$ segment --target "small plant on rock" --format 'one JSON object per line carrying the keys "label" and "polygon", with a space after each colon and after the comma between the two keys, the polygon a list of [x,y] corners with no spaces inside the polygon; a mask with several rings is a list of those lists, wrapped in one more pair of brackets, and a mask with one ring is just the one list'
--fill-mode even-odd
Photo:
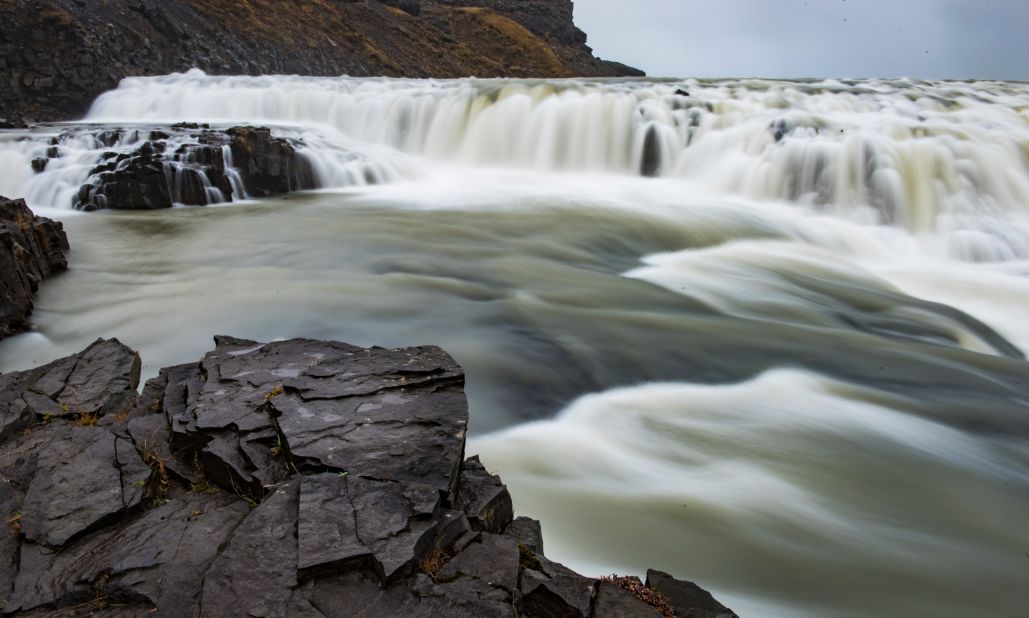
{"label": "small plant on rock", "polygon": [[676,618],[676,614],[669,604],[667,599],[662,593],[647,586],[636,576],[620,576],[612,575],[600,577],[598,581],[614,584],[633,594],[638,599],[652,606],[665,618]]}
{"label": "small plant on rock", "polygon": [[205,480],[201,480],[191,484],[190,491],[191,493],[204,494],[214,494],[218,493],[218,489]]}
{"label": "small plant on rock", "polygon": [[271,448],[270,453],[273,458],[278,458],[284,454],[282,439],[281,435],[277,434],[274,440]]}
{"label": "small plant on rock", "polygon": [[84,413],[79,415],[74,424],[81,427],[95,426],[99,420],[99,416],[95,413]]}
{"label": "small plant on rock", "polygon": [[536,554],[526,545],[522,543],[518,543],[519,555],[519,565],[520,571],[528,569],[537,571],[541,573],[546,573],[544,567]]}
{"label": "small plant on rock", "polygon": [[419,571],[427,575],[435,582],[439,582],[443,569],[452,557],[449,552],[437,547],[419,564]]}

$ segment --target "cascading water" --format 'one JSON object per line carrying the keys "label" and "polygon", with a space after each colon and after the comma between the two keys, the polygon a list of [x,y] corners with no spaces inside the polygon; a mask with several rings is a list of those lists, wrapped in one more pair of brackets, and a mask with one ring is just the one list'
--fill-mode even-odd
{"label": "cascading water", "polygon": [[[98,336],[114,336],[140,350],[150,370],[198,359],[216,332],[261,340],[300,336],[336,339],[363,345],[441,344],[467,368],[472,450],[512,486],[516,511],[542,517],[548,553],[594,575],[656,567],[702,583],[744,616],[954,618],[1021,615],[1029,601],[1029,570],[1022,524],[1029,516],[1029,324],[1029,84],[995,82],[692,80],[426,80],[210,76],[192,73],[128,80],[98,99],[84,121],[0,133],[0,192],[63,219],[73,245],[71,272],[42,285],[33,319],[38,331],[0,342],[0,371],[20,369],[78,351]],[[90,172],[110,150],[136,150],[147,133],[185,121],[225,128],[258,124],[297,144],[321,190],[216,209],[73,216],[69,211]],[[247,198],[229,147],[221,148],[227,186],[200,188]],[[197,179],[170,172],[169,182],[195,193]],[[111,145],[95,135],[121,131]]]}
{"label": "cascading water", "polygon": [[[417,168],[398,153],[474,166],[502,166],[547,171],[610,172],[684,178],[713,193],[805,204],[845,216],[900,226],[913,232],[946,232],[954,255],[974,260],[1029,256],[1023,220],[1010,221],[1009,214],[1029,214],[1029,111],[1020,103],[1029,93],[1029,86],[1018,84],[891,81],[837,82],[712,81],[666,82],[460,80],[456,81],[279,77],[214,77],[193,71],[173,76],[125,79],[119,88],[98,98],[86,119],[87,123],[208,121],[267,123],[294,137],[311,139],[304,153],[315,162],[318,186],[334,188],[418,177]],[[83,161],[96,162],[96,148],[66,144],[74,161],[33,180],[30,162],[44,147],[38,139],[26,144],[0,144],[5,193],[29,196],[36,205],[61,205],[67,192],[34,186],[78,182]]]}

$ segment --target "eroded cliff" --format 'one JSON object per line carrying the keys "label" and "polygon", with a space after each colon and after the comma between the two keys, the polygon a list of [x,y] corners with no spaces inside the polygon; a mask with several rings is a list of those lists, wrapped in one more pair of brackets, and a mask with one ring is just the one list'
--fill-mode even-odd
{"label": "eroded cliff", "polygon": [[548,77],[640,75],[638,70],[594,57],[583,32],[573,25],[571,0],[308,0],[299,3],[270,0],[0,0],[0,23],[4,24],[0,41],[0,117],[11,123],[65,119],[83,114],[95,96],[114,87],[125,76],[164,74],[196,67],[213,74],[275,74],[432,77]]}

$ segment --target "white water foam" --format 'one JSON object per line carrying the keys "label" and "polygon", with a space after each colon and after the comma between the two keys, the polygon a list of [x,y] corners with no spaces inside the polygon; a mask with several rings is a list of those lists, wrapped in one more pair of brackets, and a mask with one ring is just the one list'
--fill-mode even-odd
{"label": "white water foam", "polygon": [[[580,399],[555,418],[476,439],[469,446],[513,488],[520,512],[543,518],[546,547],[588,573],[641,572],[650,565],[709,583],[721,599],[745,616],[922,615],[935,601],[952,609],[927,612],[937,616],[988,615],[992,608],[1014,608],[1024,579],[1019,530],[1009,524],[1029,503],[1029,477],[1021,459],[1008,457],[995,439],[976,436],[906,413],[910,401],[799,370],[773,370],[745,383],[725,385],[657,384],[613,390]],[[1007,592],[975,608],[967,594],[979,581]],[[769,596],[754,605],[747,597],[760,589]],[[913,510],[923,514],[920,529],[911,528]],[[969,509],[970,500],[991,504],[990,510]],[[832,596],[831,606],[817,607],[822,595]],[[905,582],[898,590],[890,578]],[[924,579],[910,574],[933,573]]]}

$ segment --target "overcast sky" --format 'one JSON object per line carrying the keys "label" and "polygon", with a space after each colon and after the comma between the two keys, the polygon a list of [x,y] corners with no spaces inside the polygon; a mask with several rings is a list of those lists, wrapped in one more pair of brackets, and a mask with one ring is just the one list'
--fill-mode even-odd
{"label": "overcast sky", "polygon": [[639,67],[652,76],[681,77],[757,76],[770,77],[876,77],[1029,79],[1029,0],[631,0],[574,0],[576,24],[588,34],[589,42],[598,56]]}

